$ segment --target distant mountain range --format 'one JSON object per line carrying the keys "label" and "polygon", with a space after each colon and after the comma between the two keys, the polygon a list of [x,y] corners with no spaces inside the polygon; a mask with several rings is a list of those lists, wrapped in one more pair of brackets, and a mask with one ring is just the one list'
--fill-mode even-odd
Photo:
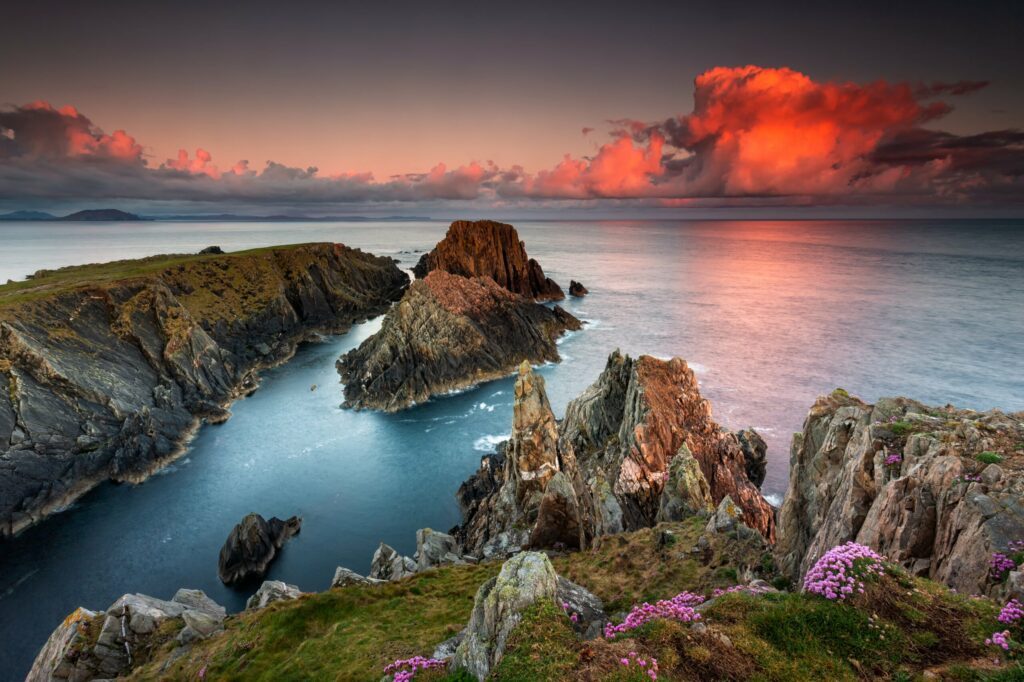
{"label": "distant mountain range", "polygon": [[48,213],[35,211],[17,211],[0,215],[0,220],[9,221],[133,221],[150,220],[134,214],[115,209],[96,209],[92,210],[83,210],[62,217],[58,217]]}
{"label": "distant mountain range", "polygon": [[145,217],[115,209],[94,209],[80,211],[61,217],[46,212],[20,210],[0,215],[0,221],[143,221],[158,220],[162,221],[221,222],[357,222],[380,221],[425,221],[431,218],[423,216],[383,216],[379,217],[359,216],[336,216],[314,217],[281,215],[259,216],[251,216],[232,214],[189,215]]}

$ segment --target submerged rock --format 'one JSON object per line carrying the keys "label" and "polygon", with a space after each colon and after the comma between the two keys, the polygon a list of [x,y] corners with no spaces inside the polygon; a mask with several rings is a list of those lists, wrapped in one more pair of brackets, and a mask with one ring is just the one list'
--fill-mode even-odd
{"label": "submerged rock", "polygon": [[[903,398],[886,398],[871,406],[839,390],[816,401],[792,445],[790,483],[779,517],[779,534],[775,552],[781,571],[797,581],[828,548],[852,540],[869,546],[916,574],[945,583],[963,593],[1007,596],[1013,592],[1012,583],[989,580],[989,563],[992,552],[1012,553],[1010,544],[1024,538],[1024,481],[1018,473],[1024,461],[1024,413],[1010,414],[931,407]],[[998,458],[1014,475],[986,470],[986,462]]]}
{"label": "submerged rock", "polygon": [[294,516],[284,521],[276,517],[266,520],[260,514],[250,513],[238,524],[233,528],[220,552],[218,571],[221,581],[228,585],[262,578],[273,560],[285,542],[301,530],[302,519]]}
{"label": "submerged rock", "polygon": [[397,411],[439,395],[505,376],[525,361],[532,363],[555,362],[559,360],[556,341],[565,331],[581,329],[581,322],[559,307],[549,308],[504,289],[489,278],[466,278],[436,269],[424,279],[414,282],[400,302],[387,313],[380,331],[341,358],[337,363],[345,388],[345,407]]}
{"label": "submerged rock", "polygon": [[512,225],[487,220],[481,221],[456,221],[452,223],[444,239],[436,245],[434,249],[421,257],[414,269],[417,278],[424,278],[433,270],[441,270],[467,278],[488,277],[501,287],[530,299],[539,300],[562,300],[565,296],[558,284],[545,276],[543,270],[537,261],[528,257],[523,243]]}
{"label": "submerged rock", "polygon": [[586,296],[589,292],[587,288],[581,283],[571,279],[569,289],[569,295],[575,297],[582,297]]}
{"label": "submerged rock", "polygon": [[523,552],[505,562],[498,576],[484,583],[476,593],[473,610],[464,638],[456,650],[452,664],[455,669],[464,669],[482,681],[502,659],[509,636],[521,620],[523,611],[542,600],[554,602],[558,591],[558,580],[552,564],[545,554],[534,552]]}

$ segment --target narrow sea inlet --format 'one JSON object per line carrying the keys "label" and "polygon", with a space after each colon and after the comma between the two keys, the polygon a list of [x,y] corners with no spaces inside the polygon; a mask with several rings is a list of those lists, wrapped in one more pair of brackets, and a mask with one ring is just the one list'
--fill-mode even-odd
{"label": "narrow sea inlet", "polygon": [[[556,415],[597,376],[611,350],[685,358],[694,368],[717,419],[729,428],[756,427],[769,442],[769,470],[764,489],[777,503],[785,489],[790,440],[816,396],[839,386],[868,400],[895,394],[958,407],[1024,409],[1024,381],[1017,370],[1024,353],[1024,222],[897,221],[717,222],[602,222],[516,223],[531,252],[557,282],[582,281],[591,293],[563,305],[588,324],[559,343],[562,363],[541,368]],[[322,591],[339,564],[364,574],[380,540],[411,555],[416,528],[449,529],[459,518],[454,491],[511,427],[511,377],[394,414],[344,411],[335,360],[377,330],[380,319],[357,325],[347,334],[302,347],[291,362],[264,373],[260,390],[232,407],[233,417],[223,425],[202,427],[184,457],[141,485],[102,485],[69,509],[0,546],[0,679],[20,679],[52,628],[78,605],[103,609],[124,592],[138,592],[166,598],[180,587],[199,588],[234,611],[250,594],[225,588],[217,578],[217,553],[231,527],[247,512],[304,518],[303,531],[286,546],[267,577]],[[1,226],[0,279],[18,278],[38,268],[172,252],[193,252],[214,243],[230,251],[269,244],[332,240],[398,258],[405,269],[445,233],[446,221],[415,223],[179,223],[71,225],[14,223]]]}

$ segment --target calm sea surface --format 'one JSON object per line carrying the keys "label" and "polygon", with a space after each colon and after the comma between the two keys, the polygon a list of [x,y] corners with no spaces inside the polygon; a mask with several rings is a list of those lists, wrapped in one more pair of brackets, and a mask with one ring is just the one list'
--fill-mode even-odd
{"label": "calm sea surface", "polygon": [[[720,422],[731,428],[756,427],[769,441],[769,472],[764,488],[777,503],[786,486],[789,441],[816,397],[840,386],[868,400],[899,393],[931,403],[1024,410],[1024,221],[971,221],[621,222],[520,222],[519,233],[548,274],[567,288],[570,278],[582,281],[592,294],[564,306],[590,324],[561,343],[562,364],[542,368],[556,414],[598,375],[612,349],[686,359],[694,368]],[[420,526],[447,530],[460,519],[453,494],[487,451],[511,430],[511,379],[502,380],[395,415],[345,412],[334,360],[378,329],[379,318],[325,343],[303,347],[293,361],[266,374],[260,391],[234,405],[227,424],[202,428],[185,457],[142,485],[103,485],[64,512],[0,545],[0,680],[21,679],[48,634],[76,605],[101,610],[127,591],[169,598],[180,587],[200,588],[233,611],[250,595],[222,586],[217,577],[217,554],[231,527],[247,512],[304,518],[303,533],[288,543],[268,575],[309,591],[326,589],[338,564],[366,573],[374,547],[382,540],[411,555]],[[0,282],[44,268],[173,252],[194,252],[213,243],[232,250],[285,243],[333,240],[400,259],[406,268],[445,234],[447,223],[158,223],[0,223]]]}

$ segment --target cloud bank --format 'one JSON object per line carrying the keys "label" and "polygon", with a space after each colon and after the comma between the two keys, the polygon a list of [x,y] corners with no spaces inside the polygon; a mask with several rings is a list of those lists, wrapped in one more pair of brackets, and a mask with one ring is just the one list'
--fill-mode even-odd
{"label": "cloud bank", "polygon": [[[609,138],[588,157],[567,156],[554,167],[535,171],[478,162],[452,167],[440,162],[426,173],[408,173],[379,180],[369,173],[321,174],[317,167],[297,168],[270,161],[257,171],[246,159],[220,166],[206,149],[180,150],[178,156],[156,165],[146,158],[143,145],[122,129],[109,135],[71,105],[59,109],[40,101],[0,112],[0,200],[75,200],[124,199],[165,202],[228,202],[263,205],[447,202],[523,203],[566,200],[578,202],[624,200],[653,205],[749,205],[754,200],[776,205],[899,203],[931,205],[981,203],[1019,206],[1024,195],[1024,132],[1012,129],[957,136],[936,127],[952,108],[945,98],[969,95],[988,83],[970,81],[931,84],[818,82],[792,68],[716,67],[695,78],[692,111],[659,121],[613,120]],[[593,138],[593,128],[583,128],[583,133]]]}

